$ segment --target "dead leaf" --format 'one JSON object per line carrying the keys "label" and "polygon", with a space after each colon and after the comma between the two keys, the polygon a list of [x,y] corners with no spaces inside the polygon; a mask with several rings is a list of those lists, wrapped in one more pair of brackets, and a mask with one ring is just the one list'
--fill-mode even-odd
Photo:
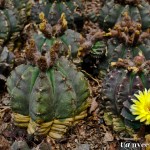
{"label": "dead leaf", "polygon": [[148,144],[146,148],[146,150],[150,150],[150,144],[149,146],[150,142],[150,134],[147,134],[145,137],[145,141],[146,139],[145,143]]}
{"label": "dead leaf", "polygon": [[78,147],[74,149],[76,150],[90,150],[90,148],[89,144],[80,144],[77,146]]}
{"label": "dead leaf", "polygon": [[0,133],[1,135],[3,131],[8,127],[8,123],[2,123],[0,127]]}
{"label": "dead leaf", "polygon": [[0,150],[10,150],[10,145],[8,141],[9,140],[7,140],[2,136],[0,136]]}
{"label": "dead leaf", "polygon": [[105,143],[113,141],[114,139],[113,135],[109,132],[106,132],[103,140],[103,143]]}
{"label": "dead leaf", "polygon": [[117,148],[116,143],[110,143],[109,146],[109,150],[116,150]]}
{"label": "dead leaf", "polygon": [[85,129],[84,126],[80,126],[78,129],[78,131],[80,135],[81,136],[86,137]]}
{"label": "dead leaf", "polygon": [[67,143],[67,148],[71,148],[71,147],[70,143]]}
{"label": "dead leaf", "polygon": [[95,97],[92,101],[91,106],[89,112],[91,113],[96,110],[97,106],[98,108],[98,102],[97,104],[96,99]]}

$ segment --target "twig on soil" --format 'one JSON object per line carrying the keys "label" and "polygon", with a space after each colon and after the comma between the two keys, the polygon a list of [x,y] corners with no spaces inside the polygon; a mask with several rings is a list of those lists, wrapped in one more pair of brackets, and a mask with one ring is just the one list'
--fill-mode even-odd
{"label": "twig on soil", "polygon": [[0,113],[4,112],[2,111],[10,110],[10,106],[1,106],[0,109]]}
{"label": "twig on soil", "polygon": [[99,87],[100,85],[99,81],[90,75],[90,74],[83,70],[80,70],[84,73],[90,78],[98,84]]}

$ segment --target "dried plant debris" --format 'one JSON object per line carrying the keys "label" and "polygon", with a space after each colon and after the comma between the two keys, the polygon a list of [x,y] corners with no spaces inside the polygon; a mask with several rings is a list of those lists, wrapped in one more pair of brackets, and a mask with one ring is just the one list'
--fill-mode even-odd
{"label": "dried plant debris", "polygon": [[124,14],[122,21],[121,21],[117,23],[116,24],[113,28],[114,29],[109,29],[109,32],[105,34],[107,35],[105,36],[116,37],[120,40],[127,45],[135,45],[139,43],[142,43],[144,40],[145,39],[150,37],[150,32],[148,28],[146,31],[142,31],[142,27],[141,23],[136,22],[132,20],[128,13],[124,13],[123,16]]}
{"label": "dried plant debris", "polygon": [[91,21],[85,21],[82,32],[83,35],[86,36],[86,34],[95,33],[98,31],[99,31],[99,27],[98,23],[94,23]]}
{"label": "dried plant debris", "polygon": [[103,3],[103,1],[101,0],[86,0],[83,2],[85,6],[85,11],[84,12],[85,14],[84,15],[87,21],[88,20],[89,20],[93,22],[97,22],[98,20],[100,10]]}
{"label": "dried plant debris", "polygon": [[0,135],[0,142],[1,140],[0,145],[0,149],[3,150],[10,150],[10,144],[8,140],[4,138],[5,137]]}

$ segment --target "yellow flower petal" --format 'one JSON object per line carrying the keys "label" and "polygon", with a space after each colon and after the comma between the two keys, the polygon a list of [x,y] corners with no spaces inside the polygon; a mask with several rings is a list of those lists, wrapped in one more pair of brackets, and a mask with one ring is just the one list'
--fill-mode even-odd
{"label": "yellow flower petal", "polygon": [[141,122],[145,122],[146,125],[150,124],[150,88],[149,90],[145,89],[143,92],[141,91],[138,92],[138,94],[134,94],[134,95],[136,99],[131,99],[133,103],[130,108],[130,110],[134,116],[135,114],[136,116],[135,120],[139,120]]}

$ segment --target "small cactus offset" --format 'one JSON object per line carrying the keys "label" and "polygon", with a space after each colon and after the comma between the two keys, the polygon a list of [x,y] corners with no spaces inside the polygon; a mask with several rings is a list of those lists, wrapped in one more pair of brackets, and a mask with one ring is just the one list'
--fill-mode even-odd
{"label": "small cactus offset", "polygon": [[150,88],[150,76],[149,74],[150,64],[149,60],[146,61],[143,55],[139,54],[141,55],[134,57],[133,61],[132,61],[128,59],[119,59],[118,62],[112,62],[112,67],[116,67],[117,68],[111,70],[107,75],[103,81],[102,86],[104,98],[105,107],[106,107],[104,115],[104,119],[107,125],[111,125],[116,132],[119,132],[126,131],[126,133],[131,134],[135,132],[140,128],[142,124],[138,120],[137,122],[136,116],[132,114],[131,110],[131,106],[132,106],[134,102],[133,98],[135,93],[136,95],[139,91],[143,91],[145,88],[148,89]]}
{"label": "small cactus offset", "polygon": [[87,99],[89,95],[88,83],[81,72],[78,72],[75,66],[64,57],[59,57],[59,51],[60,47],[58,42],[52,44],[51,48],[46,52],[39,48],[33,40],[29,40],[27,44],[26,53],[26,57],[30,63],[27,65],[22,64],[15,69],[11,74],[7,81],[8,91],[11,97],[11,105],[13,112],[15,125],[22,127],[27,127],[28,133],[38,135],[48,135],[53,138],[61,138],[66,132],[69,127],[78,122],[82,119],[87,116],[87,109],[91,102]]}
{"label": "small cactus offset", "polygon": [[105,66],[108,66],[107,61],[105,61],[107,53],[107,46],[106,42],[103,38],[105,34],[105,32],[104,32],[99,29],[98,30],[92,31],[88,34],[87,35],[86,39],[81,44],[78,50],[78,57],[80,57],[82,61],[81,60],[81,65],[82,69],[86,71],[88,73],[94,76],[98,76],[101,69],[104,70],[102,69],[108,68]]}
{"label": "small cactus offset", "polygon": [[112,28],[115,24],[121,20],[124,13],[127,12],[131,18],[133,20],[137,22],[142,24],[142,29],[144,29],[144,30],[150,27],[150,16],[149,18],[150,5],[144,0],[124,0],[126,1],[118,0],[107,0],[102,8],[99,13],[99,21],[100,27],[104,29],[105,30],[109,30],[107,29]]}
{"label": "small cactus offset", "polygon": [[[94,44],[93,45],[89,50],[89,53],[84,56],[82,60],[81,65],[82,69],[86,71],[88,73],[94,76],[103,76],[104,73],[105,75],[105,67],[106,69],[108,65],[106,61],[105,62],[107,50],[107,46],[105,41],[101,40],[102,41],[98,41]],[[80,54],[79,52],[78,54]]]}
{"label": "small cactus offset", "polygon": [[81,29],[83,25],[83,12],[82,14],[83,7],[82,2],[79,0],[75,0],[73,1],[69,0],[63,1],[65,0],[60,0],[50,1],[42,0],[40,4],[40,2],[36,2],[33,7],[31,13],[31,19],[37,23],[40,23],[40,21],[38,17],[41,12],[43,12],[44,13],[46,18],[51,25],[55,25],[59,19],[62,13],[65,13],[70,28],[74,28]]}
{"label": "small cactus offset", "polygon": [[21,31],[23,30],[24,26],[27,22],[27,18],[30,12],[31,2],[28,0],[22,1],[24,0],[18,1],[20,0],[13,0],[7,1],[7,0],[2,3],[3,4],[0,8],[0,29],[1,27],[0,34],[0,45],[3,45],[7,43],[9,50],[13,50],[14,46],[14,41],[17,40],[18,37]]}

